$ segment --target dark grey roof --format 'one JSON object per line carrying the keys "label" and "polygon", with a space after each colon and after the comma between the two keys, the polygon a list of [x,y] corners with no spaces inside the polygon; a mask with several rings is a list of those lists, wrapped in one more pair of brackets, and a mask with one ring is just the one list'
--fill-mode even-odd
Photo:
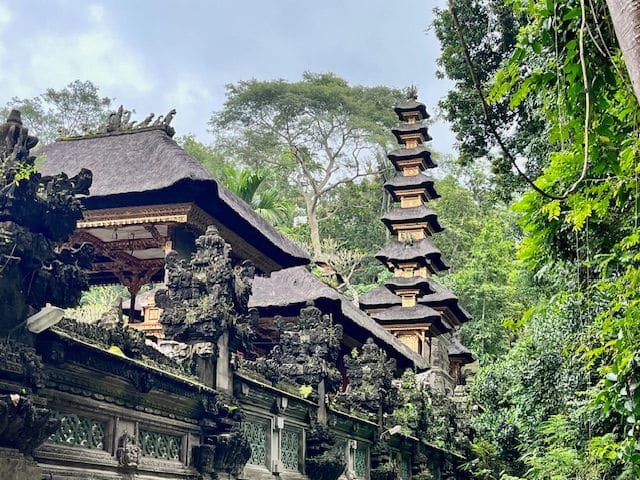
{"label": "dark grey roof", "polygon": [[255,277],[252,286],[252,294],[249,300],[249,306],[253,308],[280,307],[297,304],[302,304],[320,299],[340,300],[341,296],[339,292],[323,283],[304,267],[294,267],[274,272],[268,277]]}
{"label": "dark grey roof", "polygon": [[428,119],[429,115],[424,104],[415,100],[408,100],[400,104],[395,107],[394,110],[400,120],[404,120],[403,113],[414,111],[418,111],[421,115],[423,119]]}
{"label": "dark grey roof", "polygon": [[447,270],[449,267],[443,259],[441,253],[428,238],[408,243],[395,240],[390,242],[377,253],[374,257],[382,262],[386,263],[392,260],[399,261],[414,261],[428,263],[433,271],[436,272]]}
{"label": "dark grey roof", "polygon": [[431,279],[430,280],[430,286],[433,291],[433,293],[422,296],[418,299],[418,303],[433,307],[434,308],[440,308],[444,307],[448,308],[451,313],[460,324],[471,320],[471,315],[460,305],[458,297],[454,294],[446,287]]}
{"label": "dark grey roof", "polygon": [[448,356],[453,357],[462,361],[462,363],[471,363],[475,360],[473,354],[455,337],[452,342],[448,348]]}
{"label": "dark grey roof", "polygon": [[442,231],[443,227],[439,224],[436,212],[433,210],[423,205],[417,207],[403,208],[394,208],[390,210],[380,218],[389,228],[392,223],[411,223],[419,221],[425,221],[430,225],[432,232],[436,233]]}
{"label": "dark grey roof", "polygon": [[41,169],[42,175],[54,175],[62,171],[70,176],[76,174],[83,168],[89,168],[93,174],[93,181],[89,195],[93,197],[163,189],[185,179],[202,180],[213,180],[206,169],[188,155],[165,131],[158,129],[147,130],[82,137],[59,141],[44,147],[45,161]]}
{"label": "dark grey roof", "polygon": [[375,308],[386,307],[396,305],[401,305],[401,298],[390,291],[384,286],[379,286],[374,289],[360,296],[359,303],[361,308]]}
{"label": "dark grey roof", "polygon": [[422,277],[413,277],[409,278],[397,277],[393,277],[385,282],[385,286],[392,292],[396,291],[403,288],[409,288],[413,287],[422,290],[425,294],[431,291],[429,279]]}
{"label": "dark grey roof", "polygon": [[433,179],[421,173],[417,175],[412,175],[408,176],[402,175],[398,175],[384,183],[384,187],[392,197],[394,201],[401,201],[397,193],[398,191],[423,188],[426,190],[426,199],[432,199],[439,198],[440,196],[435,189]]}
{"label": "dark grey roof", "polygon": [[245,241],[284,267],[309,263],[308,254],[287,239],[238,197],[217,183],[204,167],[191,157],[162,129],[150,128],[107,134],[64,139],[42,148],[46,158],[41,169],[42,175],[51,175],[63,172],[71,176],[76,174],[83,168],[89,168],[94,174],[89,196],[82,201],[88,209],[193,201]]}
{"label": "dark grey roof", "polygon": [[427,150],[422,144],[414,148],[401,148],[391,151],[387,156],[397,170],[397,162],[400,160],[407,160],[415,158],[419,158],[423,159],[425,169],[426,168],[434,168],[438,165],[432,160],[430,151]]}
{"label": "dark grey roof", "polygon": [[364,330],[377,341],[381,342],[406,359],[420,369],[429,368],[428,360],[414,352],[358,308],[347,298],[318,279],[304,267],[294,267],[271,273],[271,277],[256,277],[253,282],[252,294],[249,303],[251,308],[266,309],[272,307],[283,307],[326,299],[336,301],[343,316],[352,322],[356,327]]}
{"label": "dark grey roof", "polygon": [[434,334],[440,334],[450,330],[449,326],[442,318],[439,312],[425,305],[416,305],[412,307],[392,306],[382,310],[370,313],[371,317],[380,322],[423,323],[429,323],[433,325],[434,329]]}
{"label": "dark grey roof", "polygon": [[413,133],[418,133],[422,135],[423,141],[427,142],[432,139],[429,134],[427,126],[421,122],[411,124],[407,123],[402,123],[393,128],[392,127],[392,132],[400,144],[404,142],[401,141],[401,136]]}

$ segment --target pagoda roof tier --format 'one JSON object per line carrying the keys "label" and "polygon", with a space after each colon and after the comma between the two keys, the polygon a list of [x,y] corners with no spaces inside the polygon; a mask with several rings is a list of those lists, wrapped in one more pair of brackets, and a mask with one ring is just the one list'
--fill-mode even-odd
{"label": "pagoda roof tier", "polygon": [[423,205],[417,207],[403,208],[394,208],[381,217],[382,222],[390,229],[395,224],[401,224],[425,222],[428,224],[432,233],[437,233],[443,231],[444,229],[439,223],[435,211]]}
{"label": "pagoda roof tier", "polygon": [[[447,288],[434,281],[433,279],[429,279],[429,288],[434,292],[422,296],[418,298],[418,304],[425,305],[438,310],[446,310],[451,314],[446,316],[451,319],[453,324],[458,325],[471,320],[471,316],[465,309],[460,306],[458,298]],[[359,301],[360,308],[367,309],[378,309],[401,305],[402,301],[400,297],[394,294],[386,286],[380,286],[360,296]]]}
{"label": "pagoda roof tier", "polygon": [[312,302],[325,313],[332,313],[335,322],[342,325],[346,334],[362,343],[369,337],[373,337],[403,367],[414,366],[420,369],[428,368],[428,362],[387,331],[364,312],[355,306],[353,302],[317,278],[304,267],[294,267],[274,272],[268,277],[256,276],[253,281],[249,307],[257,309],[261,317],[297,315],[301,308]]}
{"label": "pagoda roof tier", "polygon": [[406,176],[399,175],[384,183],[384,187],[392,197],[394,201],[400,201],[400,197],[397,193],[409,190],[424,189],[425,194],[421,195],[428,200],[434,199],[440,197],[435,188],[433,179],[426,175],[419,173],[418,175]]}
{"label": "pagoda roof tier", "polygon": [[462,364],[468,364],[476,361],[472,353],[455,337],[452,342],[448,347],[448,355],[450,359],[456,360]]}
{"label": "pagoda roof tier", "polygon": [[430,288],[433,293],[426,294],[418,299],[418,303],[437,309],[447,308],[458,324],[468,322],[472,317],[462,306],[460,306],[458,297],[454,294],[446,287],[431,279],[430,280]]}
{"label": "pagoda roof tier", "polygon": [[422,305],[416,305],[412,307],[393,306],[370,314],[371,317],[384,324],[429,324],[431,327],[431,333],[437,335],[448,332],[452,329],[443,319],[440,313],[432,308]]}
{"label": "pagoda roof tier", "polygon": [[416,276],[408,278],[402,277],[393,277],[386,281],[383,285],[396,295],[400,291],[408,289],[419,290],[423,296],[424,295],[432,292],[428,278]]}
{"label": "pagoda roof tier", "polygon": [[379,286],[374,289],[364,294],[359,297],[359,306],[364,309],[371,308],[384,308],[397,305],[401,305],[402,301],[400,297],[394,294],[385,286]]}
{"label": "pagoda roof tier", "polygon": [[400,171],[401,169],[398,163],[404,161],[408,161],[414,159],[421,159],[422,161],[421,165],[422,169],[433,168],[437,167],[437,164],[431,159],[431,152],[426,149],[422,144],[414,148],[401,148],[391,151],[387,156],[397,170]]}
{"label": "pagoda roof tier", "polygon": [[[63,172],[70,176],[77,174],[83,168],[88,168],[94,174],[89,196],[81,198],[86,216],[77,227],[99,236],[103,233],[98,228],[118,229],[125,225],[134,225],[141,217],[140,210],[146,210],[144,222],[153,227],[159,223],[152,219],[159,216],[152,211],[162,207],[167,222],[181,222],[188,213],[172,211],[180,205],[190,206],[190,211],[202,226],[213,223],[219,230],[224,239],[233,246],[234,252],[252,260],[260,270],[267,272],[310,262],[308,255],[281,234],[241,199],[218,183],[203,166],[182,149],[171,137],[165,129],[150,127],[61,139],[43,148],[45,160],[40,172],[44,175],[53,175]],[[163,262],[165,253],[162,248],[154,248],[154,259]],[[80,226],[91,217],[96,219],[89,226]],[[148,252],[142,252],[148,261]]]}
{"label": "pagoda roof tier", "polygon": [[394,108],[394,112],[398,115],[398,118],[402,121],[406,120],[405,114],[413,112],[419,112],[421,119],[426,119],[430,118],[429,114],[427,113],[426,106],[422,103],[412,99],[411,99],[398,105]]}
{"label": "pagoda roof tier", "polygon": [[403,144],[404,142],[401,137],[414,134],[421,136],[424,143],[431,140],[428,130],[427,126],[421,122],[415,123],[402,123],[392,129],[392,132],[398,141],[399,143]]}
{"label": "pagoda roof tier", "polygon": [[392,241],[380,250],[374,257],[384,263],[395,263],[411,261],[427,264],[434,273],[446,270],[450,268],[442,258],[442,254],[433,244],[429,239],[425,239],[414,241],[410,243],[402,242],[396,240]]}

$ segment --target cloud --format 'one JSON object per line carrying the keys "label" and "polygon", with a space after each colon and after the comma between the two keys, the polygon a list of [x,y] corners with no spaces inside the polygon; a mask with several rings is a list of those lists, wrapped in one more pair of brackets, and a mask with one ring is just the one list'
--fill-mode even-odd
{"label": "cloud", "polygon": [[[84,22],[79,22],[81,28],[64,32],[61,28],[54,33],[46,30],[32,32],[29,39],[30,48],[14,52],[0,51],[0,60],[4,67],[0,73],[0,89],[17,96],[31,96],[40,93],[49,87],[59,88],[76,79],[89,80],[108,90],[123,89],[140,93],[147,93],[153,89],[154,81],[145,68],[144,62],[134,49],[124,43],[111,28],[103,6],[93,4],[84,8]],[[0,4],[0,44],[6,44],[7,33],[3,27],[10,19],[9,11]]]}
{"label": "cloud", "polygon": [[206,104],[211,104],[214,98],[205,85],[200,79],[191,77],[182,77],[177,80],[173,89],[167,92],[165,96],[168,103],[183,106]]}

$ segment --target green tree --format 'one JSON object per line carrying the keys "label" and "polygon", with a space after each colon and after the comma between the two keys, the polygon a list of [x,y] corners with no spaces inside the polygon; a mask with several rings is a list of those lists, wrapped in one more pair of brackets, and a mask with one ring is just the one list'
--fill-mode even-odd
{"label": "green tree", "polygon": [[221,182],[230,190],[247,203],[258,213],[270,222],[275,225],[286,222],[290,216],[291,212],[291,205],[280,193],[280,191],[274,188],[265,188],[266,181],[268,177],[266,173],[261,171],[252,171],[242,168],[234,168],[228,165],[222,172]]}
{"label": "green tree", "polygon": [[192,135],[186,135],[177,138],[178,144],[193,158],[203,165],[214,178],[221,179],[224,174],[224,170],[230,166],[223,153],[210,146],[203,143],[198,140]]}
{"label": "green tree", "polygon": [[296,195],[305,210],[313,252],[317,256],[321,255],[321,238],[319,215],[322,201],[337,187],[378,171],[380,154],[389,140],[389,128],[396,123],[392,108],[402,97],[401,92],[384,87],[353,86],[332,73],[322,74],[305,73],[301,81],[289,82],[282,80],[267,81],[249,80],[228,86],[227,99],[223,110],[214,114],[210,123],[217,136],[217,143],[251,168],[270,166],[281,177],[294,186]]}
{"label": "green tree", "polygon": [[[526,183],[514,175],[510,163],[499,149],[496,140],[490,133],[479,97],[464,57],[458,34],[450,10],[436,9],[433,27],[442,47],[438,63],[441,70],[437,73],[454,81],[455,86],[440,103],[446,119],[450,122],[458,141],[460,152],[459,162],[468,164],[484,157],[490,158],[494,170],[496,187],[503,198],[510,199],[515,190],[522,190]],[[456,0],[458,16],[475,63],[475,73],[485,93],[491,88],[495,74],[510,56],[514,50],[520,26],[526,22],[526,15],[514,9],[510,1],[500,0]],[[539,103],[533,98],[514,107],[504,100],[491,103],[489,113],[492,121],[502,134],[505,144],[526,162],[527,173],[535,178],[545,164],[549,149],[546,120],[540,113]]]}
{"label": "green tree", "polygon": [[100,96],[99,87],[90,81],[75,80],[59,90],[49,88],[44,93],[32,98],[23,98],[13,97],[0,112],[5,119],[11,109],[17,109],[21,111],[24,124],[39,138],[41,146],[55,141],[58,137],[77,135],[96,130],[105,124],[112,103],[112,99]]}

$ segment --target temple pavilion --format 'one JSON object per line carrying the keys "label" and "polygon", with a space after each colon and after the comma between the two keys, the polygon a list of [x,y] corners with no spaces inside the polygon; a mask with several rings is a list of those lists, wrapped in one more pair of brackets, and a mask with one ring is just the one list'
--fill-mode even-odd
{"label": "temple pavilion", "polygon": [[122,284],[129,290],[131,299],[130,311],[134,312],[136,295],[145,284],[164,281],[165,254],[173,249],[184,259],[194,251],[194,239],[205,232],[208,225],[214,225],[226,241],[233,245],[234,256],[253,261],[259,274],[266,274],[279,269],[309,263],[307,254],[285,238],[244,202],[213,179],[207,170],[189,155],[173,140],[174,130],[170,123],[175,110],[151,122],[153,114],[139,124],[129,121],[130,113],[121,108],[110,117],[108,126],[100,132],[61,139],[43,149],[45,160],[40,172],[47,176],[62,172],[73,175],[88,167],[94,175],[89,195],[82,199],[84,215],[69,243],[76,246],[87,241],[95,246],[97,255],[90,274],[90,284]]}
{"label": "temple pavilion", "polygon": [[394,109],[401,123],[391,131],[401,147],[391,152],[388,157],[397,174],[383,186],[395,204],[381,219],[390,232],[391,240],[375,257],[394,274],[385,284],[360,297],[360,307],[415,352],[428,358],[431,365],[431,381],[440,388],[451,391],[458,382],[462,365],[472,362],[473,356],[459,341],[455,332],[456,328],[470,319],[470,315],[459,304],[457,297],[431,277],[449,269],[440,252],[430,239],[433,235],[442,231],[436,212],[427,206],[430,201],[439,197],[432,178],[424,172],[437,166],[424,144],[431,140],[425,122],[429,117],[424,104],[417,101],[417,90],[413,87],[408,90],[407,100]]}
{"label": "temple pavilion", "polygon": [[[89,168],[94,175],[89,195],[80,198],[85,210],[65,248],[93,244],[97,254],[89,275],[92,285],[123,283],[130,292],[129,313],[132,320],[137,307],[142,311],[142,323],[128,323],[145,336],[118,321],[85,323],[67,319],[35,336],[33,348],[23,345],[24,354],[0,351],[0,378],[16,379],[16,355],[25,361],[37,354],[42,358],[41,377],[29,381],[30,365],[22,366],[22,387],[28,384],[32,402],[47,406],[45,421],[52,415],[52,428],[20,450],[34,455],[27,467],[40,473],[20,478],[82,479],[211,480],[215,478],[308,480],[392,478],[409,480],[429,470],[434,478],[466,478],[459,466],[465,459],[449,440],[445,448],[432,443],[434,438],[417,438],[398,432],[385,410],[395,398],[388,394],[376,401],[377,389],[347,388],[353,378],[372,386],[385,375],[397,378],[407,368],[447,393],[454,391],[460,366],[473,358],[455,338],[455,328],[470,318],[452,293],[430,277],[448,267],[428,238],[442,229],[435,213],[424,204],[438,195],[424,171],[435,166],[423,144],[428,138],[425,107],[414,96],[395,110],[403,123],[393,132],[403,146],[388,156],[400,174],[384,186],[399,205],[382,218],[394,240],[376,256],[395,274],[385,285],[362,297],[360,308],[308,271],[308,255],[280,234],[245,203],[223,187],[173,140],[172,111],[154,121],[152,115],[137,124],[122,107],[111,115],[107,126],[97,133],[61,139],[46,148],[42,174],[63,180]],[[165,283],[158,293],[137,295],[147,283]],[[344,357],[355,353],[363,364],[352,366]],[[355,408],[340,402],[340,396],[351,398]],[[19,387],[12,384],[1,392],[12,392]]]}

